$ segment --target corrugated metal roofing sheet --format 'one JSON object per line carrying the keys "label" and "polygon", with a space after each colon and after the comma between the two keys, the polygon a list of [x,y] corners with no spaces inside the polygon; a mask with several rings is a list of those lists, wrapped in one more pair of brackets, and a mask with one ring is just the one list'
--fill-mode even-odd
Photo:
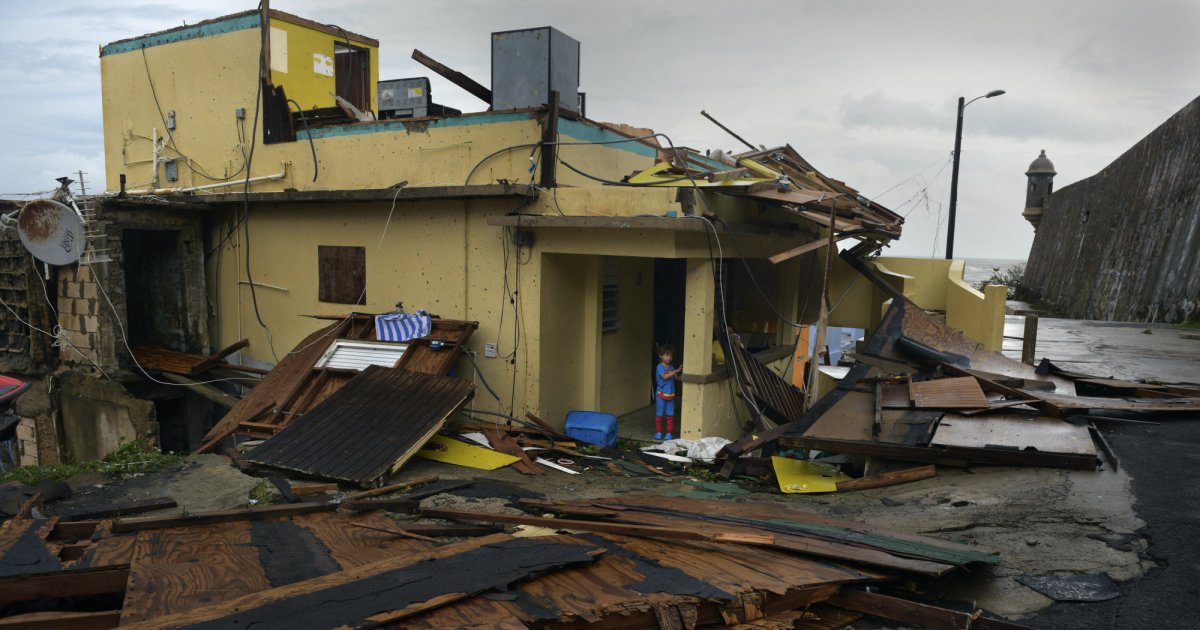
{"label": "corrugated metal roofing sheet", "polygon": [[318,477],[369,485],[404,464],[446,421],[451,414],[474,394],[474,384],[462,379],[416,373],[399,369],[369,366],[335,393],[261,445],[246,454],[246,460],[265,466],[296,471]]}

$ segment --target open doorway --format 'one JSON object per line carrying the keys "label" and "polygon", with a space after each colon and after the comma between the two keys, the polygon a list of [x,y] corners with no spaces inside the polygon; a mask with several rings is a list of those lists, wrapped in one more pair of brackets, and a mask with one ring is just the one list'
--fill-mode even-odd
{"label": "open doorway", "polygon": [[125,229],[122,235],[123,267],[125,279],[125,299],[128,339],[131,345],[159,346],[183,352],[198,350],[190,347],[187,331],[183,281],[183,271],[180,253],[181,232],[174,230],[149,230]]}
{"label": "open doorway", "polygon": [[368,50],[345,43],[335,43],[334,69],[335,79],[335,93],[349,102],[361,111],[365,112],[370,110],[370,95],[368,89],[370,85],[370,56]]}

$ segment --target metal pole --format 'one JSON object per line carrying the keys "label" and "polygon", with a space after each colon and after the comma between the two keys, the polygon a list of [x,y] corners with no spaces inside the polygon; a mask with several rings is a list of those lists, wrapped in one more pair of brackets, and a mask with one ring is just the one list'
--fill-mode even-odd
{"label": "metal pole", "polygon": [[956,216],[957,196],[963,122],[964,108],[965,108],[964,97],[960,97],[958,101],[956,131],[953,160],[947,237],[945,259],[953,259],[953,248]]}

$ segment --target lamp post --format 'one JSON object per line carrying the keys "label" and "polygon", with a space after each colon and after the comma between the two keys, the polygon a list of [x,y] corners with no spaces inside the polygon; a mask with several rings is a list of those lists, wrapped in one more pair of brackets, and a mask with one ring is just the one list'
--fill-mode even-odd
{"label": "lamp post", "polygon": [[990,98],[1006,94],[1005,90],[994,90],[964,103],[964,97],[959,97],[958,101],[955,143],[953,159],[948,228],[945,259],[953,259],[953,249],[956,213],[958,180],[961,150],[962,131],[964,111],[965,107],[971,103],[982,98]]}

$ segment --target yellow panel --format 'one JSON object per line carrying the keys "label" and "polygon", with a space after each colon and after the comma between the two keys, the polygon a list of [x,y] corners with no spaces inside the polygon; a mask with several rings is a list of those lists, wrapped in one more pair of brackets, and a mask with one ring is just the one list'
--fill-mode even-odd
{"label": "yellow panel", "polygon": [[819,464],[806,461],[774,456],[772,460],[775,473],[780,489],[784,493],[811,493],[836,491],[836,484],[841,481],[848,481],[850,477],[840,472],[835,466],[824,464]]}
{"label": "yellow panel", "polygon": [[473,446],[452,438],[436,435],[417,453],[420,457],[436,461],[485,470],[494,470],[511,464],[519,460],[519,458],[478,446]]}
{"label": "yellow panel", "polygon": [[[322,74],[314,68],[314,55],[320,55],[327,60],[331,71],[336,43],[345,43],[345,38],[274,18],[271,22],[272,36],[279,32],[286,33],[286,59],[287,69],[284,73],[277,70],[278,63],[274,57],[278,52],[279,45],[272,39],[272,83],[282,87],[289,98],[296,100],[303,109],[315,107],[332,107],[336,104],[330,93],[335,92],[335,79],[332,73]],[[350,44],[369,50],[370,73],[368,91],[371,96],[371,109],[375,109],[375,100],[378,65],[377,49],[350,38]]]}

